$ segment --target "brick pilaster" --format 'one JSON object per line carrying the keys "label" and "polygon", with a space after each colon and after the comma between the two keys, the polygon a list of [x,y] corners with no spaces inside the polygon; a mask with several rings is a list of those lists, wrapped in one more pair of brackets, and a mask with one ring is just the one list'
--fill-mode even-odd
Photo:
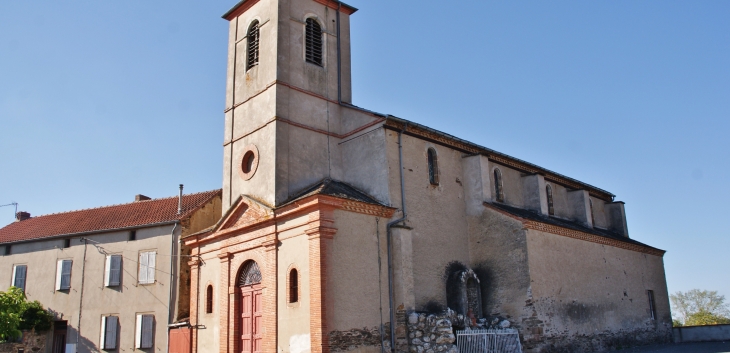
{"label": "brick pilaster", "polygon": [[191,339],[191,353],[197,353],[198,331],[198,322],[199,300],[198,296],[199,294],[199,268],[201,261],[197,258],[195,258],[189,262],[191,278],[190,311]]}
{"label": "brick pilaster", "polygon": [[278,241],[275,234],[274,238],[263,243],[265,252],[264,255],[266,262],[260,269],[262,271],[263,283],[265,287],[263,294],[263,302],[264,312],[263,319],[264,323],[262,349],[263,353],[277,353],[278,327],[277,295],[278,291],[277,266],[277,257]]}
{"label": "brick pilaster", "polygon": [[[306,231],[309,241],[309,273],[310,295],[310,324],[311,346],[311,353],[329,353],[329,348],[327,324],[326,299],[327,263],[326,259],[328,242],[330,241],[336,232],[335,228],[325,226],[324,224],[330,225],[334,222],[330,219],[320,217],[316,226]],[[320,212],[320,216],[324,216]]]}
{"label": "brick pilaster", "polygon": [[231,254],[227,252],[223,252],[218,255],[220,262],[220,282],[218,286],[219,295],[218,296],[218,300],[219,330],[220,339],[219,350],[220,353],[229,353],[229,335],[228,324],[230,320],[229,315],[229,279]]}

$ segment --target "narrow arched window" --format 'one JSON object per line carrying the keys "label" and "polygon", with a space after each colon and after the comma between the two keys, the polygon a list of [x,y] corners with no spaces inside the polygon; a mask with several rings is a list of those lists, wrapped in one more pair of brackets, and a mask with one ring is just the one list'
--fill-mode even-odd
{"label": "narrow arched window", "polygon": [[495,192],[495,197],[497,201],[502,202],[504,201],[504,194],[503,189],[502,174],[500,170],[495,168],[494,172]]}
{"label": "narrow arched window", "polygon": [[592,200],[589,198],[590,213],[591,219],[591,223],[593,227],[595,227],[595,223],[594,212]]}
{"label": "narrow arched window", "polygon": [[432,148],[427,149],[428,164],[428,168],[429,178],[430,184],[435,185],[439,185],[439,173],[437,156],[436,151]]}
{"label": "narrow arched window", "polygon": [[305,36],[305,58],[307,62],[320,66],[323,66],[322,60],[323,54],[323,49],[322,28],[317,20],[313,18],[308,18],[306,21]]}
{"label": "narrow arched window", "polygon": [[206,291],[206,303],[205,312],[209,314],[213,312],[213,289],[212,285],[208,285]]}
{"label": "narrow arched window", "polygon": [[547,197],[548,211],[549,215],[554,215],[554,211],[553,196],[552,188],[549,184],[547,185],[546,186],[546,193]]}
{"label": "narrow arched window", "polygon": [[298,282],[299,282],[297,269],[291,269],[289,276],[289,303],[294,303],[298,302],[299,298],[299,287]]}
{"label": "narrow arched window", "polygon": [[259,37],[260,39],[259,22],[255,20],[250,26],[248,30],[247,37],[247,65],[246,70],[250,69],[255,66],[259,64]]}

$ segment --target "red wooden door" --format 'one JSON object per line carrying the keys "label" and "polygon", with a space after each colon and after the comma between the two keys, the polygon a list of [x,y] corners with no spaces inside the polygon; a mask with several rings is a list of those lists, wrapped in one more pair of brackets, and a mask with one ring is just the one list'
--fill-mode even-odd
{"label": "red wooden door", "polygon": [[241,353],[261,353],[262,329],[262,316],[263,312],[262,303],[262,293],[259,284],[241,287],[241,294],[242,298],[241,305]]}
{"label": "red wooden door", "polygon": [[191,327],[180,327],[171,329],[169,333],[169,353],[191,353]]}

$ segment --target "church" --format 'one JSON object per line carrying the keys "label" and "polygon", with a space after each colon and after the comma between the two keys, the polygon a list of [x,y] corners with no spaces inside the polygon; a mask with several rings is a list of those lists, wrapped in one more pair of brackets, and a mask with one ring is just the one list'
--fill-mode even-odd
{"label": "church", "polygon": [[[211,227],[183,236],[181,273],[189,273],[191,352],[264,352],[268,353],[391,352],[437,353],[456,350],[454,330],[497,325],[516,330],[524,352],[586,352],[671,340],[671,319],[663,261],[664,251],[629,238],[624,204],[610,192],[541,167],[404,119],[359,108],[352,103],[350,17],[358,10],[337,0],[242,0],[222,16],[230,23],[223,151],[222,217]],[[427,326],[436,325],[442,337],[422,333]]]}

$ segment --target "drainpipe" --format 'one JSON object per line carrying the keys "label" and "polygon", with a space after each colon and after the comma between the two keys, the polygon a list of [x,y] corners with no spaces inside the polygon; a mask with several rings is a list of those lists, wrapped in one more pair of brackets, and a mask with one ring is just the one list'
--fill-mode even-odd
{"label": "drainpipe", "polygon": [[395,316],[394,293],[394,288],[393,257],[391,249],[392,247],[392,226],[397,224],[406,220],[407,216],[404,183],[403,163],[402,142],[402,133],[407,127],[407,123],[398,134],[399,156],[400,182],[402,210],[402,217],[388,223],[387,226],[387,250],[388,272],[389,302],[391,326],[390,324],[391,348],[392,352],[396,352],[395,341]]}
{"label": "drainpipe", "polygon": [[85,265],[87,249],[87,238],[82,238],[79,240],[84,242],[84,248],[82,265],[81,282],[78,319],[76,339],[76,351],[78,351],[80,341],[81,321],[82,317],[83,297],[84,286],[85,274]]}
{"label": "drainpipe", "polygon": [[[170,262],[170,278],[169,285],[170,289],[169,292],[167,313],[168,321],[167,353],[170,351],[170,341],[169,337],[170,326],[174,321],[171,316],[171,312],[173,291],[173,283],[174,277],[173,270],[175,258],[176,259],[180,260],[180,257],[174,256],[175,231],[180,221],[175,222],[171,232]],[[181,186],[181,195],[182,193],[182,183]]]}

